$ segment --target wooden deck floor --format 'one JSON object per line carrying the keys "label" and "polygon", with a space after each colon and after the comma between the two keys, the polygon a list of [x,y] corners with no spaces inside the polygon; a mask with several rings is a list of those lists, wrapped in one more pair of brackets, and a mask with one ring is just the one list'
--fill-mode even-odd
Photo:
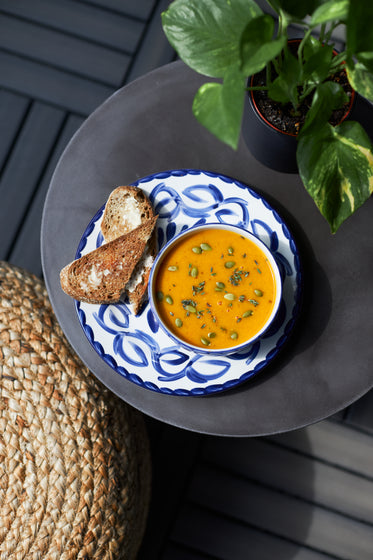
{"label": "wooden deck floor", "polygon": [[[298,431],[267,438],[240,439],[211,437],[188,432],[147,419],[151,441],[154,473],[153,495],[148,527],[139,560],[319,560],[323,559],[373,560],[373,395],[372,391],[347,409],[332,418]],[[160,24],[160,14],[168,5],[168,0],[0,0],[0,163],[1,181],[0,258],[25,268],[41,277],[42,273],[39,244],[42,209],[51,176],[64,147],[85,118],[115,90],[139,76],[174,59],[174,54],[165,39]]]}

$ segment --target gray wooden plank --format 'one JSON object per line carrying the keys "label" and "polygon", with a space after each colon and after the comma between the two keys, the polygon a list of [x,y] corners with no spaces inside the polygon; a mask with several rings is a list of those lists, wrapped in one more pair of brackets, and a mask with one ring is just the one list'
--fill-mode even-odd
{"label": "gray wooden plank", "polygon": [[72,0],[0,0],[0,11],[7,14],[11,14],[85,39],[90,41],[129,52],[134,52],[137,47],[139,38],[143,30],[143,22],[133,19],[128,20],[125,16]]}
{"label": "gray wooden plank", "polygon": [[171,0],[159,0],[151,21],[147,29],[146,34],[137,51],[130,71],[126,78],[126,82],[131,81],[144,74],[158,67],[168,63],[175,59],[175,53],[167,40],[162,28],[161,21],[161,14],[168,6]]}
{"label": "gray wooden plank", "polygon": [[349,470],[356,474],[372,478],[373,474],[373,451],[372,438],[370,434],[366,434],[349,426],[345,423],[335,422],[331,420],[325,420],[301,430],[285,433],[270,439],[289,447],[330,463]]}
{"label": "gray wooden plank", "polygon": [[[137,1],[129,0],[88,0],[88,3],[97,5],[103,8],[110,9],[114,10],[124,15],[135,17],[144,20],[146,20],[150,15],[154,5],[156,4],[156,0],[135,0]],[[87,0],[78,0],[84,2]]]}
{"label": "gray wooden plank", "polygon": [[215,442],[211,440],[204,450],[204,455],[207,461],[212,464],[228,470],[234,475],[242,476],[250,480],[314,503],[359,520],[373,524],[373,477],[368,479],[334,465],[330,465],[316,459],[311,454],[305,455],[278,445],[274,445],[264,439],[255,439],[251,440],[228,440],[221,442]]}
{"label": "gray wooden plank", "polygon": [[114,90],[110,87],[37,63],[22,58],[8,53],[0,52],[0,86],[32,98],[59,106],[70,111],[86,116],[101,104]]}
{"label": "gray wooden plank", "polygon": [[321,552],[315,551],[278,537],[269,533],[263,532],[228,517],[219,515],[209,510],[200,508],[190,504],[184,504],[181,509],[170,536],[171,540],[202,553],[209,555],[218,560],[291,560],[325,560],[332,557]]}
{"label": "gray wooden plank", "polygon": [[24,216],[47,160],[50,151],[62,122],[63,112],[52,107],[36,103],[31,107],[13,150],[8,160],[1,178],[0,187],[0,192],[3,208],[6,209],[0,222],[1,254],[0,258],[5,259]]}
{"label": "gray wooden plank", "polygon": [[34,61],[48,64],[66,71],[76,73],[91,79],[103,82],[117,87],[121,85],[130,60],[130,56],[108,48],[53,30],[16,18],[0,14],[1,38],[1,48]]}
{"label": "gray wooden plank", "polygon": [[[206,467],[198,467],[191,483],[187,496],[190,501],[258,529],[321,552],[348,560],[371,560],[373,547],[373,525],[361,523],[344,515],[317,506],[309,501],[301,500],[285,493],[215,469]],[[277,462],[274,456],[273,463]]]}
{"label": "gray wooden plank", "polygon": [[0,139],[0,171],[1,171],[7,158],[13,143],[19,130],[26,113],[29,104],[29,100],[22,96],[4,90],[0,90],[0,128],[1,132]]}
{"label": "gray wooden plank", "polygon": [[42,269],[40,249],[40,234],[43,208],[47,192],[54,170],[63,151],[70,139],[81,124],[83,119],[75,116],[70,116],[64,124],[42,177],[36,193],[31,202],[28,208],[27,214],[23,221],[22,228],[17,237],[8,258],[9,262],[25,269],[39,277],[42,277]]}

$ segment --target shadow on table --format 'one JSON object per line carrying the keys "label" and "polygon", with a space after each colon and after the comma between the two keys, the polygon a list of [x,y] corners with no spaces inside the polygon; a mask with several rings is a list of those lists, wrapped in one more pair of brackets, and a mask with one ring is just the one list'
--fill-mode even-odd
{"label": "shadow on table", "polygon": [[[308,537],[314,513],[314,464],[307,432],[301,429],[296,432],[296,447],[291,449],[282,439],[281,435],[261,438],[226,438],[197,434],[149,420],[152,424],[161,427],[162,436],[153,450],[153,494],[147,529],[138,560],[202,560],[209,558],[236,560],[251,558],[290,560],[297,557],[302,546],[308,546]],[[275,201],[269,200],[284,218],[291,229],[301,254],[304,279],[303,299],[300,313],[290,338],[276,358],[259,376],[247,383],[262,383],[290,361],[295,354],[313,345],[323,333],[329,321],[332,303],[330,284],[322,267],[317,261],[301,226]],[[301,327],[306,321],[307,333]]]}
{"label": "shadow on table", "polygon": [[[185,462],[185,453],[178,454],[171,446],[162,457],[158,456],[155,468],[155,493],[153,497],[151,513],[140,560],[201,560],[205,558],[215,558],[241,560],[252,558],[287,560],[297,557],[299,551],[307,541],[314,511],[313,500],[314,469],[309,440],[305,431],[297,431],[296,448],[291,448],[282,441],[281,436],[266,438],[226,438],[192,435],[183,431],[172,429],[172,437],[178,436],[179,444],[177,450],[181,447],[188,449],[192,438],[198,438],[198,454],[194,453],[193,444],[191,450],[194,460]],[[171,510],[166,493],[174,496]],[[170,478],[170,464],[173,474]],[[161,484],[163,495],[159,490]]]}
{"label": "shadow on table", "polygon": [[[297,355],[302,353],[315,344],[320,337],[322,337],[330,319],[332,310],[332,291],[328,277],[322,266],[317,260],[310,244],[303,230],[294,217],[288,214],[286,210],[270,197],[266,195],[270,203],[281,213],[289,227],[297,245],[301,261],[302,281],[302,294],[300,300],[299,310],[288,338],[274,359],[261,371],[259,376],[249,379],[247,383],[255,384],[261,384],[274,375],[283,368]],[[235,390],[240,391],[242,387],[239,387]]]}

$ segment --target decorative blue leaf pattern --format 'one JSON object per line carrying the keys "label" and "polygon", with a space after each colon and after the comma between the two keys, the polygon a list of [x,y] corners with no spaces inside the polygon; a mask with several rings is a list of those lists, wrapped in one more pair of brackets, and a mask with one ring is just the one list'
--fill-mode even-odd
{"label": "decorative blue leaf pattern", "polygon": [[[185,169],[164,172],[146,177],[134,183],[147,193],[158,216],[157,233],[158,247],[162,246],[184,229],[198,225],[216,222],[238,225],[257,235],[270,249],[279,265],[283,286],[283,298],[275,320],[262,338],[239,352],[212,358],[208,353],[198,354],[188,351],[177,345],[161,330],[149,306],[139,316],[134,316],[126,302],[115,305],[94,306],[77,302],[76,307],[80,322],[89,341],[104,361],[120,375],[145,388],[171,395],[206,395],[229,389],[245,381],[263,369],[286,342],[292,330],[300,306],[302,283],[300,260],[295,241],[279,215],[263,197],[246,185],[225,176],[205,171]],[[90,222],[79,244],[77,258],[98,246],[103,242],[100,226],[104,207],[102,207]]]}
{"label": "decorative blue leaf pattern", "polygon": [[147,321],[150,328],[153,333],[157,333],[159,330],[159,324],[150,307],[149,306],[147,313]]}

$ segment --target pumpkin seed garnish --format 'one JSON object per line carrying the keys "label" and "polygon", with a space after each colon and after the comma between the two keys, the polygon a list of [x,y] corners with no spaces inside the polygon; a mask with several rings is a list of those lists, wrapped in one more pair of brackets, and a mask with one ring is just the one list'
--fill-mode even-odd
{"label": "pumpkin seed garnish", "polygon": [[243,318],[246,318],[253,315],[253,311],[252,310],[249,310],[245,311],[242,315]]}
{"label": "pumpkin seed garnish", "polygon": [[199,293],[204,293],[205,281],[201,281],[197,286],[193,286],[192,289],[193,296],[194,296]]}
{"label": "pumpkin seed garnish", "polygon": [[212,248],[209,244],[205,243],[201,243],[200,246],[200,248],[204,251],[208,251],[212,250]]}
{"label": "pumpkin seed garnish", "polygon": [[183,322],[180,318],[176,318],[175,321],[175,323],[176,327],[181,328],[183,326]]}
{"label": "pumpkin seed garnish", "polygon": [[223,295],[226,300],[233,301],[235,299],[235,295],[232,293],[227,293]]}
{"label": "pumpkin seed garnish", "polygon": [[233,261],[228,261],[226,262],[225,262],[224,266],[229,269],[234,267],[236,263]]}
{"label": "pumpkin seed garnish", "polygon": [[168,271],[176,271],[178,270],[178,266],[172,265],[168,267]]}
{"label": "pumpkin seed garnish", "polygon": [[170,295],[166,295],[164,299],[166,303],[170,304],[171,306],[173,303],[173,299]]}
{"label": "pumpkin seed garnish", "polygon": [[263,292],[259,289],[254,289],[254,292],[256,296],[261,297],[263,296]]}
{"label": "pumpkin seed garnish", "polygon": [[200,339],[203,345],[204,344],[205,346],[209,346],[210,344],[210,340],[209,342],[208,338],[204,337],[200,337],[202,338]]}
{"label": "pumpkin seed garnish", "polygon": [[192,251],[196,254],[201,254],[202,252],[202,251],[201,247],[197,246],[194,246],[192,249]]}

